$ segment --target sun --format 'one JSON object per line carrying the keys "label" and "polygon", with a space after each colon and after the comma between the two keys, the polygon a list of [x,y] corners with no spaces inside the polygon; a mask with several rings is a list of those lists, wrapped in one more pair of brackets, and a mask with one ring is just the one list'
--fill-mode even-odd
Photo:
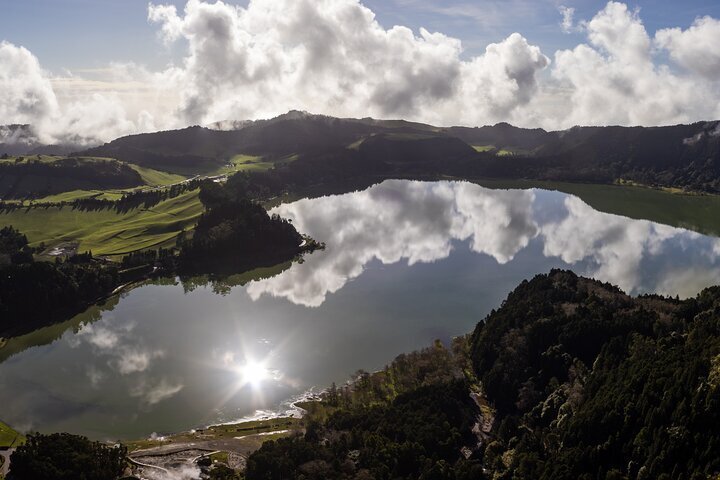
{"label": "sun", "polygon": [[257,388],[262,382],[270,377],[270,372],[264,364],[259,362],[249,360],[246,364],[240,366],[238,370],[241,380],[243,384],[249,384]]}

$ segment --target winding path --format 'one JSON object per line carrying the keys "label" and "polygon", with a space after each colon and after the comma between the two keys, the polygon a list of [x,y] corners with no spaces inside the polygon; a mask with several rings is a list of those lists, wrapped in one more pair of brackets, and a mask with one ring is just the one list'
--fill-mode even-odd
{"label": "winding path", "polygon": [[7,450],[0,450],[0,456],[4,458],[4,460],[0,469],[0,475],[6,476],[9,470],[10,462],[10,455],[13,453],[14,449],[9,449]]}

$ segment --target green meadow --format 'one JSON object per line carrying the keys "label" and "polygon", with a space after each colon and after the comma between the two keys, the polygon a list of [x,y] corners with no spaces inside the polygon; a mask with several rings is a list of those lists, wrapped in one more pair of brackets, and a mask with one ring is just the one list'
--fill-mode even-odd
{"label": "green meadow", "polygon": [[298,155],[290,155],[273,160],[264,160],[263,157],[239,154],[232,157],[227,164],[221,167],[214,172],[215,175],[230,175],[234,173],[243,171],[248,172],[265,171],[274,167],[275,165],[287,163],[295,160]]}
{"label": "green meadow", "polygon": [[90,250],[96,255],[118,255],[138,250],[173,245],[177,234],[184,229],[191,229],[204,209],[198,197],[198,189],[164,201],[148,209],[138,208],[125,213],[118,213],[113,210],[85,211],[75,210],[71,206],[59,207],[42,207],[24,208],[9,212],[0,213],[0,225],[11,225],[26,234],[30,243],[34,246],[44,242],[48,247],[64,242],[78,242],[78,252]]}
{"label": "green meadow", "polygon": [[184,181],[188,177],[172,173],[152,169],[133,164],[129,164],[129,166],[138,172],[146,185],[153,186],[165,186],[170,185]]}

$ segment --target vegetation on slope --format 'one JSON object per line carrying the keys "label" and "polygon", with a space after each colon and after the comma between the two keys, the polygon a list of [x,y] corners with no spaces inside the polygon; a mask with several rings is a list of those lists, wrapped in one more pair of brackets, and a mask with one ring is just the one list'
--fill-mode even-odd
{"label": "vegetation on slope", "polygon": [[480,463],[465,458],[463,447],[476,444],[477,439],[472,430],[479,410],[468,393],[469,384],[463,374],[462,339],[458,339],[450,352],[438,343],[422,351],[400,356],[382,371],[372,374],[359,371],[352,385],[339,389],[334,386],[328,390],[323,401],[303,404],[308,410],[305,435],[267,442],[248,459],[247,479],[392,479],[444,478],[449,471],[458,479],[475,478],[480,471]]}
{"label": "vegetation on slope", "polygon": [[119,283],[119,270],[117,266],[97,261],[89,254],[76,255],[64,261],[59,259],[55,262],[35,262],[33,258],[33,249],[28,246],[26,237],[11,227],[5,227],[0,230],[0,319],[0,335],[4,336],[26,332],[38,325],[50,323],[79,312],[113,290]]}
{"label": "vegetation on slope", "polygon": [[507,477],[560,479],[595,478],[707,478],[720,472],[720,459],[716,454],[720,440],[718,362],[720,351],[720,287],[704,290],[697,298],[680,301],[651,296],[631,298],[611,286],[580,278],[568,272],[555,272],[521,284],[498,310],[476,328],[472,343],[472,360],[487,395],[499,412],[495,427],[496,438],[484,451],[485,464]]}
{"label": "vegetation on slope", "polygon": [[96,442],[92,442],[86,438],[65,433],[51,435],[33,434],[28,436],[26,444],[18,448],[11,456],[11,470],[6,480],[113,480],[119,478],[126,469],[126,449],[121,446],[109,446]]}
{"label": "vegetation on slope", "polygon": [[0,160],[0,198],[36,198],[74,190],[111,189],[136,187],[143,184],[142,175],[124,163],[109,159],[65,158],[46,158],[39,156],[26,159],[22,157]]}
{"label": "vegetation on slope", "polygon": [[250,199],[242,192],[225,187],[213,182],[206,182],[201,189],[200,198],[206,210],[199,219],[191,238],[179,238],[178,243],[180,248],[179,267],[184,272],[222,272],[234,273],[262,266],[268,266],[290,260],[301,252],[302,237],[288,221],[276,215],[269,216],[264,208]]}
{"label": "vegetation on slope", "polygon": [[20,445],[25,442],[25,437],[21,434],[6,424],[0,421],[0,448],[16,447]]}

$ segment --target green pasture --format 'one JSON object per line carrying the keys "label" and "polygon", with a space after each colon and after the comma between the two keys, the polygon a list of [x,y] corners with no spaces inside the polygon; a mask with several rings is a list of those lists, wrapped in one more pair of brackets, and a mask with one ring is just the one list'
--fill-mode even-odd
{"label": "green pasture", "polygon": [[85,211],[75,210],[71,206],[59,207],[40,207],[24,208],[0,213],[0,225],[11,225],[26,234],[32,246],[43,242],[49,247],[64,242],[79,242],[78,251],[92,250],[94,255],[117,255],[144,249],[173,245],[176,236],[181,230],[192,228],[203,209],[198,197],[198,189],[164,201],[148,209],[138,208],[125,213],[118,213],[113,210]]}

